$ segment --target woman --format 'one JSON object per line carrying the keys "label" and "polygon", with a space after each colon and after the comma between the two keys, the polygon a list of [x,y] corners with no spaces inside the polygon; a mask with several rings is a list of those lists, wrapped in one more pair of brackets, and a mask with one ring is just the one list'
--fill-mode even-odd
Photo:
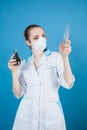
{"label": "woman", "polygon": [[58,92],[60,85],[68,89],[70,89],[73,85],[74,81],[74,77],[69,63],[69,55],[71,51],[70,40],[66,38],[66,44],[62,43],[61,43],[59,48],[60,52],[53,52],[49,51],[46,47],[46,36],[44,31],[41,26],[37,25],[30,25],[25,29],[24,34],[26,42],[26,44],[30,47],[32,52],[32,56],[30,56],[27,62],[23,61],[22,61],[20,65],[16,65],[17,63],[15,59],[13,59],[14,55],[11,56],[11,58],[8,63],[9,68],[12,72],[13,84],[13,91],[16,98],[20,98],[22,95],[23,97],[20,103],[16,116],[13,127],[13,130],[66,130],[65,122],[60,100],[59,97]]}

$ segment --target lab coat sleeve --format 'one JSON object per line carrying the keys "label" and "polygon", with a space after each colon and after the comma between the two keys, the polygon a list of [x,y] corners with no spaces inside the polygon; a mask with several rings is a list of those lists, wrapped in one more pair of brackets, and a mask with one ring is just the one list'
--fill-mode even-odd
{"label": "lab coat sleeve", "polygon": [[17,70],[17,74],[19,79],[19,81],[21,85],[22,91],[21,92],[21,96],[20,96],[21,98],[24,94],[26,90],[27,85],[24,78],[23,71],[24,66],[25,62],[23,61],[22,61],[20,66],[19,66]]}
{"label": "lab coat sleeve", "polygon": [[74,74],[72,78],[72,80],[73,78],[72,83],[69,87],[68,85],[64,78],[63,74],[64,70],[64,66],[62,57],[60,53],[57,53],[56,55],[56,59],[57,65],[56,63],[57,67],[57,71],[58,75],[57,73],[58,77],[58,83],[63,87],[69,89],[73,87],[75,79]]}

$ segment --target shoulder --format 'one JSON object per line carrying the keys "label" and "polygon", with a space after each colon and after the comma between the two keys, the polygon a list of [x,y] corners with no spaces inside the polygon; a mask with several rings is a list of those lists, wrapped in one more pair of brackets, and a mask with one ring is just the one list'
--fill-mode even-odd
{"label": "shoulder", "polygon": [[46,49],[44,52],[45,56],[49,58],[51,57],[52,58],[61,58],[61,56],[60,52],[52,51],[47,48]]}
{"label": "shoulder", "polygon": [[50,55],[48,55],[46,56],[48,60],[49,63],[53,66],[61,66],[63,63],[62,57],[60,52],[52,51],[51,51]]}
{"label": "shoulder", "polygon": [[53,61],[59,63],[57,62],[62,62],[62,57],[60,52],[54,52],[54,50],[51,54],[51,59],[52,57]]}

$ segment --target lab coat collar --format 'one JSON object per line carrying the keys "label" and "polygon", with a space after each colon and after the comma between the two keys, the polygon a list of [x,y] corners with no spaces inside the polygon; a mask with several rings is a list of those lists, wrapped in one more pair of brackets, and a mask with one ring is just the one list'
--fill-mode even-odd
{"label": "lab coat collar", "polygon": [[[46,63],[47,57],[47,56],[51,55],[51,51],[50,50],[46,48],[44,51],[44,53],[40,60],[38,67],[40,67],[45,61]],[[34,58],[33,53],[31,57],[33,64],[34,62]]]}
{"label": "lab coat collar", "polygon": [[50,50],[46,48],[44,51],[45,56],[49,56],[51,53],[51,51]]}
{"label": "lab coat collar", "polygon": [[[47,48],[44,50],[44,54],[47,58],[47,56],[51,55],[52,52]],[[33,56],[31,52],[30,56],[26,59],[26,62],[28,62],[31,56],[32,58]]]}

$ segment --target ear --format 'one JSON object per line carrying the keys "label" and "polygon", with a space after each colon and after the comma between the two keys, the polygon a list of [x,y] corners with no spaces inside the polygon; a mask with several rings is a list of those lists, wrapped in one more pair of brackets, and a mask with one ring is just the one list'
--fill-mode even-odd
{"label": "ear", "polygon": [[26,44],[29,46],[31,46],[31,44],[30,40],[26,40]]}

